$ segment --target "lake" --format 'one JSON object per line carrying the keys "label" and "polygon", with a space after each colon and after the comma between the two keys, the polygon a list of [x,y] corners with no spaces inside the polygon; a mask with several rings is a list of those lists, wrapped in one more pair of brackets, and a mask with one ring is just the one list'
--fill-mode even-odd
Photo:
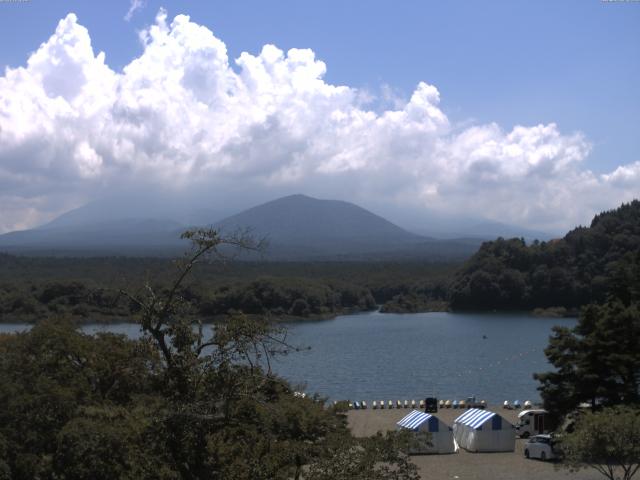
{"label": "lake", "polygon": [[[361,314],[340,316],[334,319],[312,322],[288,323],[289,341],[297,346],[312,348],[279,359],[274,364],[274,370],[294,383],[306,382],[305,391],[336,399],[366,400],[417,399],[432,395],[442,398],[459,399],[474,395],[491,403],[518,400],[538,401],[537,382],[532,379],[532,373],[550,369],[543,352],[553,325],[574,326],[576,319],[541,318],[523,314],[454,314],[450,313],[386,314],[370,312]],[[91,333],[102,330],[108,330],[134,337],[140,335],[136,324],[88,325],[82,328]],[[21,324],[0,324],[0,332],[22,330],[28,327]]]}

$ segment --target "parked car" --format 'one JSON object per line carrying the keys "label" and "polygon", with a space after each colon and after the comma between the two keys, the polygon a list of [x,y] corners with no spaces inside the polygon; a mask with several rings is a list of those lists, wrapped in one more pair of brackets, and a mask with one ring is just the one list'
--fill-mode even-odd
{"label": "parked car", "polygon": [[550,434],[542,434],[530,437],[524,446],[524,456],[527,458],[538,458],[543,461],[544,461],[556,458],[554,450],[554,440]]}

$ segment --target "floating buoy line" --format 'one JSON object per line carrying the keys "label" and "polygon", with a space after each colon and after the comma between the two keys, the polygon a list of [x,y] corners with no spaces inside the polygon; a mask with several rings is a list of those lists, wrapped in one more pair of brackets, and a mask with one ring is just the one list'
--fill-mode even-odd
{"label": "floating buoy line", "polygon": [[[333,401],[334,407],[340,403],[346,403],[349,409],[361,410],[368,409],[370,404],[371,409],[399,409],[418,408],[424,411],[425,407],[425,400],[399,400],[374,400],[369,404],[365,401],[354,401],[346,400],[339,402]],[[477,376],[481,375],[483,371],[490,370],[521,359],[540,350],[539,348],[531,348],[486,364],[473,368],[467,368],[459,371],[453,376],[458,379],[473,374]],[[467,401],[463,399],[459,400],[440,400],[438,405],[439,409],[444,409],[449,408],[456,409],[479,408],[486,408],[487,404],[486,400],[476,401],[474,397],[469,397]],[[511,405],[508,400],[504,402],[503,408],[531,408],[532,402],[528,400],[522,404],[517,400]],[[295,396],[305,397],[306,395],[301,392],[294,392]]]}

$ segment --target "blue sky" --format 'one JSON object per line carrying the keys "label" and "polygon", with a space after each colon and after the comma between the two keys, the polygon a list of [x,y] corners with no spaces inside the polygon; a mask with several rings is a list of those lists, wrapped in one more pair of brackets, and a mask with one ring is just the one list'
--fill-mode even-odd
{"label": "blue sky", "polygon": [[391,86],[399,95],[408,96],[420,80],[436,85],[443,96],[443,109],[455,122],[473,119],[483,122],[495,121],[504,126],[557,122],[563,131],[582,130],[595,147],[587,161],[590,167],[599,173],[619,164],[640,160],[640,3],[589,0],[528,2],[517,0],[476,2],[412,1],[332,1],[312,2],[290,1],[148,1],[126,22],[123,18],[131,4],[126,0],[104,2],[31,0],[25,3],[0,4],[0,65],[23,65],[29,53],[51,34],[56,22],[72,11],[91,32],[94,48],[105,52],[108,65],[119,70],[142,51],[136,31],[151,23],[159,8],[166,8],[170,17],[181,12],[190,15],[194,21],[207,26],[226,43],[232,59],[243,51],[256,52],[267,42],[286,50],[293,47],[313,49],[328,66],[326,78],[329,82],[376,90],[383,84]]}
{"label": "blue sky", "polygon": [[[165,8],[168,37],[176,14],[188,14],[192,25],[204,26],[226,45],[232,72],[241,76],[242,68],[232,62],[244,51],[261,60],[262,45],[273,44],[285,52],[292,48],[310,48],[316,57],[302,60],[308,71],[322,79],[313,101],[290,117],[291,108],[309,100],[307,93],[265,108],[251,125],[240,126],[216,146],[219,155],[184,166],[176,156],[170,165],[200,181],[204,171],[217,171],[210,181],[231,185],[227,165],[238,163],[234,178],[251,184],[258,200],[297,191],[320,196],[336,196],[352,184],[359,168],[358,189],[348,188],[346,198],[371,207],[392,203],[401,211],[439,210],[452,215],[467,211],[466,204],[478,205],[474,215],[540,228],[562,228],[582,222],[599,209],[612,207],[640,192],[640,91],[640,2],[566,1],[487,1],[483,2],[297,1],[143,1],[126,21],[130,0],[104,2],[32,0],[0,3],[0,65],[15,72],[43,42],[49,42],[36,66],[25,70],[44,91],[36,118],[28,118],[16,101],[3,129],[13,135],[0,140],[0,161],[12,166],[0,183],[10,185],[12,208],[29,221],[19,222],[6,212],[0,230],[29,226],[91,199],[94,192],[121,184],[115,171],[123,165],[112,148],[99,142],[100,132],[76,131],[67,145],[58,145],[59,139],[43,140],[43,134],[68,123],[47,87],[47,76],[55,69],[55,79],[68,78],[94,61],[90,58],[65,57],[77,70],[61,71],[53,46],[74,37],[85,43],[81,27],[86,27],[94,53],[105,52],[108,71],[94,75],[118,78],[104,88],[113,88],[113,102],[103,109],[110,120],[123,102],[123,67],[151,50],[140,41],[139,33],[160,24],[155,15]],[[382,132],[399,132],[398,116],[383,117],[386,110],[406,111],[414,103],[428,113],[419,121],[407,113],[414,136],[393,134],[373,151],[369,145],[344,145],[329,152],[323,145],[302,152],[297,131],[277,132],[265,118],[272,115],[280,129],[304,110],[319,111],[310,123],[321,129],[331,112],[359,116],[372,109],[378,115],[371,125],[387,122]],[[147,180],[148,152],[178,152],[180,159],[204,153],[165,145],[148,146],[134,142],[127,178],[135,171]],[[16,157],[35,147],[28,138],[47,144],[43,158],[29,167],[42,184],[40,193],[11,179],[24,178]],[[237,143],[243,145],[242,160],[256,154],[256,128],[273,144],[284,146],[260,165],[240,163]],[[11,99],[17,85],[26,85],[22,76],[6,74],[5,99]],[[333,94],[331,109],[325,105],[328,86],[347,85],[349,100]],[[72,12],[76,15],[68,24],[67,37],[51,38],[59,21]],[[289,78],[270,78],[271,93],[290,91]],[[336,117],[332,117],[328,144],[342,145]],[[380,154],[408,160],[395,170],[403,174],[389,182],[392,161]],[[549,212],[572,203],[584,207],[563,215]],[[35,126],[27,133],[10,131],[11,125],[22,122]],[[78,117],[82,102],[76,97],[65,99]],[[169,107],[158,124],[169,129]],[[143,84],[138,73],[129,75],[131,85]],[[315,70],[317,59],[326,64],[326,74]],[[569,183],[573,190],[559,195],[554,194]],[[211,73],[218,80],[229,75],[221,70]],[[205,103],[212,112],[219,104],[210,99]],[[64,163],[69,156],[80,159],[73,165]],[[195,36],[180,45],[196,45]],[[205,50],[219,48],[210,40]],[[166,70],[153,78],[169,78]],[[176,66],[186,72],[195,65]],[[176,104],[181,93],[169,96]],[[546,174],[556,183],[543,183]],[[116,136],[124,131],[118,123]],[[259,104],[257,96],[247,102]],[[236,112],[240,118],[251,112]],[[355,129],[360,119],[348,125]]]}

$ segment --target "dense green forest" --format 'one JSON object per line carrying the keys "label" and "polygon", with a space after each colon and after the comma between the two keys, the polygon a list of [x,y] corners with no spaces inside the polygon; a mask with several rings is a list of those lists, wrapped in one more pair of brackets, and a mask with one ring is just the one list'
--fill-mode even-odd
{"label": "dense green forest", "polygon": [[452,310],[486,310],[501,309],[528,310],[536,308],[561,307],[574,310],[589,303],[599,303],[604,301],[619,281],[623,281],[624,268],[627,264],[640,261],[640,201],[635,200],[616,209],[596,215],[589,227],[580,227],[571,231],[561,239],[547,242],[534,242],[528,246],[523,239],[500,239],[483,244],[480,249],[456,274],[449,288],[449,299]]}
{"label": "dense green forest", "polygon": [[[277,318],[324,318],[343,313],[371,310],[388,302],[392,307],[401,298],[433,291],[441,300],[446,293],[447,283],[458,264],[391,262],[370,263],[330,262],[303,263],[291,262],[232,262],[225,264],[212,262],[202,265],[185,284],[181,293],[191,304],[191,313],[207,320],[232,312],[267,315]],[[55,258],[0,255],[0,320],[5,322],[20,321],[33,322],[47,317],[64,315],[82,321],[110,322],[128,320],[136,311],[136,306],[120,294],[120,290],[137,291],[149,284],[160,289],[168,287],[164,281],[175,273],[177,262],[163,259],[112,257],[96,258]]]}

